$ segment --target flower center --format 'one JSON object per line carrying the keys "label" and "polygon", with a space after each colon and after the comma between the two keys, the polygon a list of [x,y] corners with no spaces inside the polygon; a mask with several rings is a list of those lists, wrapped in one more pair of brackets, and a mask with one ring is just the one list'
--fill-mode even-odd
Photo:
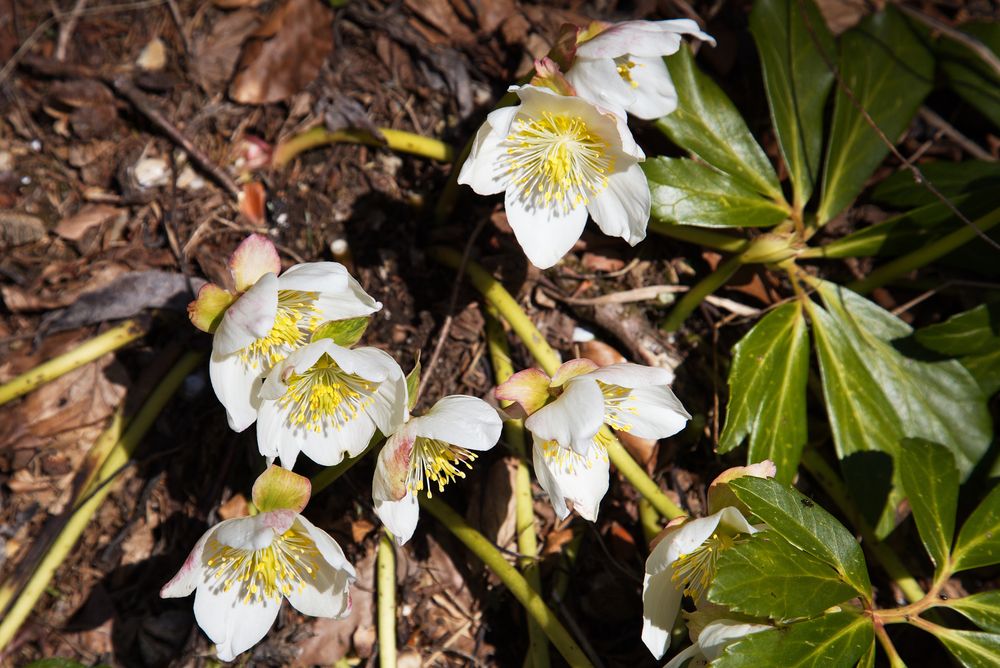
{"label": "flower center", "polygon": [[628,415],[638,415],[638,408],[634,405],[629,405],[628,401],[631,393],[630,389],[597,381],[604,397],[605,415],[605,423],[615,430],[629,432],[632,426]]}
{"label": "flower center", "polygon": [[633,88],[638,88],[639,83],[635,81],[632,76],[632,69],[638,65],[626,56],[623,56],[618,58],[614,59],[619,76]]}
{"label": "flower center", "polygon": [[310,333],[320,321],[319,312],[315,305],[318,292],[291,290],[279,290],[277,311],[272,329],[267,336],[257,339],[240,351],[240,358],[246,364],[256,368],[262,364],[266,367],[271,367],[283,359],[291,351],[305,343]]}
{"label": "flower center", "polygon": [[292,526],[267,547],[257,550],[239,549],[222,544],[213,537],[207,548],[212,555],[207,562],[207,573],[218,581],[223,591],[228,592],[235,586],[240,588],[244,596],[243,604],[254,600],[277,599],[290,594],[295,590],[304,591],[307,578],[314,579],[319,566],[320,554],[315,544],[305,532]]}
{"label": "flower center", "polygon": [[467,449],[434,439],[417,438],[414,443],[409,473],[407,479],[407,486],[411,492],[416,493],[426,488],[428,497],[432,496],[431,483],[437,483],[439,493],[443,491],[446,485],[458,478],[465,478],[465,473],[460,467],[464,465],[467,469],[472,469],[472,462],[478,457],[475,453]]}
{"label": "flower center", "polygon": [[366,380],[357,375],[345,372],[325,353],[310,369],[301,374],[293,374],[287,381],[288,388],[279,401],[279,406],[288,411],[288,421],[292,427],[300,427],[319,433],[329,425],[339,431],[374,402],[374,393],[378,387],[378,383]]}
{"label": "flower center", "polygon": [[673,564],[672,580],[679,589],[683,585],[683,593],[697,600],[704,594],[715,575],[718,556],[720,552],[733,546],[736,542],[735,538],[717,531],[703,543],[688,554],[681,554]]}
{"label": "flower center", "polygon": [[520,195],[536,207],[554,205],[567,212],[582,204],[588,204],[591,196],[599,193],[608,185],[607,174],[614,168],[614,158],[608,153],[609,145],[587,125],[581,117],[543,112],[540,118],[517,118],[512,132],[507,138],[507,168],[514,184],[520,188]]}
{"label": "flower center", "polygon": [[592,446],[586,455],[581,455],[571,448],[560,446],[557,441],[553,440],[542,442],[542,451],[543,455],[553,468],[557,468],[565,473],[572,474],[576,466],[582,466],[589,470],[597,460],[608,461],[608,447],[610,443],[610,437],[600,430],[594,438]]}

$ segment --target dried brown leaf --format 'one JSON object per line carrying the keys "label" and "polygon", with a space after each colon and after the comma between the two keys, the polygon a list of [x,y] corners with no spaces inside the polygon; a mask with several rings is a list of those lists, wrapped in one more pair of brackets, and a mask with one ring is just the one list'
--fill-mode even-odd
{"label": "dried brown leaf", "polygon": [[36,216],[18,211],[6,210],[0,210],[0,246],[15,246],[30,243],[39,239],[45,235],[45,229],[43,220]]}
{"label": "dried brown leaf", "polygon": [[260,23],[260,15],[249,9],[244,9],[227,15],[213,24],[211,32],[202,35],[194,41],[192,49],[192,71],[199,84],[206,92],[214,94],[222,91],[232,74],[239,58],[241,45]]}
{"label": "dried brown leaf", "polygon": [[80,243],[91,230],[106,224],[115,222],[121,217],[128,215],[128,210],[103,204],[84,205],[77,213],[62,220],[56,225],[55,232],[62,238]]}

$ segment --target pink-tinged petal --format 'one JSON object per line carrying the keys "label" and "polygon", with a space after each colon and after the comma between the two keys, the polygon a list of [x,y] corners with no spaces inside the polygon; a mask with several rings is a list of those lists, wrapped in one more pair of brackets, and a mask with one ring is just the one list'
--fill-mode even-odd
{"label": "pink-tinged petal", "polygon": [[644,576],[642,600],[643,600],[643,625],[641,634],[642,640],[654,657],[660,660],[669,648],[671,633],[678,614],[680,611],[683,594],[675,585],[670,571],[663,571],[652,575],[648,573]]}
{"label": "pink-tinged petal", "polygon": [[632,89],[634,96],[630,104],[626,105],[628,113],[645,120],[656,119],[669,114],[676,110],[678,99],[676,90],[663,59],[657,56],[649,58],[635,57],[630,59],[633,65],[629,73],[632,80],[636,85]]}
{"label": "pink-tinged petal", "polygon": [[618,363],[601,367],[592,373],[591,377],[606,384],[627,388],[634,388],[648,386],[668,385],[673,382],[673,372],[659,367],[653,367],[631,363]]}
{"label": "pink-tinged petal", "polygon": [[251,344],[254,340],[266,337],[271,333],[277,312],[278,296],[278,281],[276,275],[268,273],[264,275],[246,292],[228,308],[214,334],[213,343],[213,351],[223,355],[229,355],[237,352]]}
{"label": "pink-tinged petal", "polygon": [[598,368],[597,364],[591,360],[583,358],[577,358],[563,363],[557,370],[550,383],[551,387],[561,387],[570,380],[578,376],[590,373]]}
{"label": "pink-tinged petal", "polygon": [[503,383],[497,386],[494,391],[496,398],[502,401],[510,401],[520,405],[526,415],[530,415],[545,405],[549,397],[548,389],[551,379],[545,372],[536,368],[529,368],[513,374]]}
{"label": "pink-tinged petal", "polygon": [[268,512],[278,510],[291,510],[299,514],[306,506],[311,495],[311,483],[309,479],[279,466],[271,465],[255,481],[252,488],[252,499],[255,506],[262,512]]}
{"label": "pink-tinged petal", "polygon": [[502,192],[508,187],[510,180],[506,159],[507,158],[505,141],[510,131],[512,120],[520,107],[512,106],[498,109],[491,112],[477,132],[469,155],[462,167],[457,180],[458,184],[469,185],[478,195],[492,195]]}
{"label": "pink-tinged petal", "polygon": [[682,431],[691,417],[668,386],[653,386],[630,389],[625,398],[609,401],[605,406],[607,421],[611,426],[640,438],[651,439],[666,438]]}
{"label": "pink-tinged petal", "polygon": [[539,483],[549,496],[554,508],[562,520],[567,515],[569,504],[582,517],[589,521],[596,521],[600,503],[609,488],[609,463],[605,455],[592,447],[587,457],[576,456],[571,452],[566,452],[555,458],[545,455],[542,443],[536,436],[533,446],[533,464]]}
{"label": "pink-tinged petal", "polygon": [[184,597],[190,595],[202,581],[205,576],[204,571],[203,554],[206,543],[220,525],[216,525],[207,530],[199,539],[185,560],[177,574],[161,588],[160,594],[161,598],[171,598]]}
{"label": "pink-tinged petal", "polygon": [[567,210],[552,203],[547,205],[539,204],[541,199],[525,197],[515,185],[507,189],[505,196],[505,209],[508,220],[518,242],[531,263],[541,269],[547,269],[555,265],[573,246],[580,238],[588,217],[586,207],[581,204]]}
{"label": "pink-tinged petal", "polygon": [[651,196],[645,174],[636,162],[626,169],[609,175],[607,187],[593,197],[587,207],[590,214],[603,233],[609,236],[621,238],[633,246],[645,239],[651,206]]}
{"label": "pink-tinged petal", "polygon": [[197,623],[215,644],[219,660],[231,661],[243,652],[251,648],[265,636],[276,618],[281,605],[281,597],[257,599],[246,601],[242,587],[233,586],[226,592],[221,582],[213,581],[197,588],[194,604],[194,613]]}
{"label": "pink-tinged petal", "polygon": [[254,234],[247,237],[235,250],[229,261],[229,266],[238,292],[245,292],[257,282],[260,278],[269,273],[277,275],[280,271],[281,267],[279,255],[274,245],[268,238],[258,234]]}
{"label": "pink-tinged petal", "polygon": [[374,501],[375,511],[382,523],[393,536],[398,545],[404,545],[412,536],[419,521],[419,505],[416,495],[408,492],[403,498],[397,501]]}
{"label": "pink-tinged petal", "polygon": [[408,493],[407,482],[411,466],[412,454],[415,442],[415,436],[405,427],[389,438],[379,453],[373,478],[372,495],[376,504],[385,501],[398,501],[404,498]]}
{"label": "pink-tinged petal", "polygon": [[212,352],[209,367],[211,384],[218,399],[225,408],[229,427],[238,433],[244,431],[256,420],[260,401],[258,395],[263,382],[263,375],[267,370],[261,367],[255,368],[242,360],[238,354],[223,355]]}
{"label": "pink-tinged petal", "polygon": [[742,511],[748,511],[745,505],[737,499],[727,484],[734,479],[746,476],[765,478],[773,478],[776,474],[776,466],[772,460],[765,460],[748,466],[733,467],[724,471],[711,482],[708,492],[708,504],[710,513],[717,512],[726,507],[731,506],[735,507]]}
{"label": "pink-tinged petal", "polygon": [[604,421],[604,402],[600,387],[588,375],[571,380],[566,384],[564,392],[554,401],[545,406],[526,419],[525,426],[534,436],[544,441],[555,441],[561,446],[571,448],[579,454],[586,455]]}
{"label": "pink-tinged petal", "polygon": [[688,19],[657,21],[630,21],[614,24],[591,39],[579,45],[576,54],[578,58],[596,59],[601,58],[616,58],[629,54],[640,57],[651,57],[668,55],[677,52],[684,34],[715,44],[714,38],[701,31],[696,22]]}
{"label": "pink-tinged petal", "polygon": [[473,451],[483,451],[491,449],[499,440],[502,427],[502,422],[496,410],[481,399],[463,395],[451,395],[438,400],[430,410],[423,416],[411,419],[409,425],[410,431],[425,438],[437,440]]}
{"label": "pink-tinged petal", "polygon": [[206,283],[199,291],[196,299],[189,304],[187,309],[190,320],[195,327],[207,333],[213,333],[218,327],[228,307],[232,304],[236,297],[226,290],[212,283]]}

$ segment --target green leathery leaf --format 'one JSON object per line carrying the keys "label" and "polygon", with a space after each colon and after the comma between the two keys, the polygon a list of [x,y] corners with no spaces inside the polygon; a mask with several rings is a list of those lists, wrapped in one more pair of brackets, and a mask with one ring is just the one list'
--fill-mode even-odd
{"label": "green leathery leaf", "polygon": [[754,138],[739,111],[713,80],[698,69],[688,48],[683,45],[677,53],[665,59],[678,96],[678,107],[674,112],[656,121],[657,127],[679,146],[693,153],[706,162],[740,180],[755,190],[776,201],[783,201],[783,196],[777,176],[765,153]]}
{"label": "green leathery leaf", "polygon": [[756,0],[750,16],[750,27],[761,59],[764,81],[772,119],[784,161],[788,168],[793,188],[795,204],[800,210],[808,200],[818,177],[822,153],[824,105],[835,77],[823,55],[832,60],[836,57],[834,41],[813,0]]}
{"label": "green leathery leaf", "polygon": [[803,495],[796,489],[772,479],[746,476],[732,480],[728,484],[733,493],[755,515],[767,524],[768,530],[778,534],[794,546],[831,566],[840,575],[842,580],[853,588],[858,596],[871,600],[871,587],[863,554],[853,535],[825,510]]}
{"label": "green leathery leaf", "polygon": [[965,631],[946,628],[938,626],[933,633],[965,668],[995,668],[997,664],[997,657],[1000,657],[1000,634],[977,631]]}
{"label": "green leathery leaf", "polygon": [[904,491],[909,501],[914,519],[923,543],[933,562],[940,570],[947,564],[954,536],[958,500],[959,476],[952,453],[944,446],[922,439],[903,439],[897,460]]}
{"label": "green leathery leaf", "polygon": [[831,565],[793,546],[786,540],[773,532],[763,531],[719,553],[716,573],[708,592],[708,600],[744,614],[781,621],[814,616],[833,606],[856,597],[857,593]]}
{"label": "green leathery leaf", "polygon": [[747,635],[727,647],[719,658],[712,663],[713,668],[758,668],[762,666],[784,666],[788,668],[850,667],[854,665],[870,647],[874,638],[874,630],[871,618],[852,612],[840,611],[786,626]]}
{"label": "green leathery leaf", "polygon": [[875,668],[876,646],[874,635],[869,643],[867,648],[859,659],[856,665],[859,668]]}
{"label": "green leathery leaf", "polygon": [[829,138],[817,219],[821,226],[838,214],[853,201],[875,169],[889,152],[889,148],[871,126],[856,104],[861,106],[890,142],[895,142],[907,127],[932,86],[935,61],[915,30],[897,10],[889,5],[885,10],[871,15],[840,37],[841,76],[845,86],[852,91],[854,100],[838,86]]}
{"label": "green leathery leaf", "polygon": [[893,344],[910,336],[912,328],[882,308],[845,288],[823,281],[816,282],[825,309],[812,302],[808,304],[823,386],[823,392],[835,446],[849,486],[862,512],[882,538],[894,527],[894,511],[902,500],[898,472],[892,461],[899,454],[900,440],[905,437],[923,438],[946,446],[953,454],[963,480],[987,450],[992,436],[992,426],[984,395],[969,372],[954,360],[928,362],[906,356]]}
{"label": "green leathery leaf", "polygon": [[741,180],[690,159],[660,157],[645,161],[641,166],[647,177],[652,197],[652,217],[675,224],[709,227],[763,227],[775,225],[788,217],[788,209],[763,197]]}
{"label": "green leathery leaf", "polygon": [[[1000,127],[1000,78],[992,68],[974,51],[964,44],[943,35],[938,41],[936,50],[941,68],[948,80],[951,88],[997,127]],[[959,30],[976,39],[996,54],[1000,54],[1000,23],[993,21],[968,22],[958,26]]]}
{"label": "green leathery leaf", "polygon": [[960,598],[948,600],[942,604],[959,612],[980,628],[986,631],[995,633],[1000,632],[1000,590],[991,590]]}
{"label": "green leathery leaf", "polygon": [[[978,191],[997,191],[1000,187],[1000,163],[987,161],[970,160],[961,162],[936,161],[919,165],[920,172],[943,196],[952,199],[961,195]],[[940,202],[924,183],[918,183],[910,171],[903,169],[891,175],[881,182],[872,190],[871,197],[874,201],[903,210]]]}
{"label": "green leathery leaf", "polygon": [[916,331],[913,336],[921,346],[942,355],[955,358],[970,372],[987,397],[1000,390],[1000,302],[990,302],[953,316],[944,322],[929,326]]}
{"label": "green leathery leaf", "polygon": [[952,552],[952,564],[954,572],[1000,563],[1000,485],[997,485],[979,504],[962,526]]}
{"label": "green leathery leaf", "polygon": [[802,450],[807,438],[806,391],[809,361],[809,341],[802,305],[796,301],[779,307],[764,317],[735,346],[728,380],[730,392],[725,421],[718,448],[721,454],[736,448],[749,434],[748,464],[770,459],[776,464],[778,481],[790,483],[796,474]]}

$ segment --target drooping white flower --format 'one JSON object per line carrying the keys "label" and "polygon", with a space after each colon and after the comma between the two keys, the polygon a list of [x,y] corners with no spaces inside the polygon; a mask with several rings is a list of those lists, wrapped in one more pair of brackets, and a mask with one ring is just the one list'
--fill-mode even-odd
{"label": "drooping white flower", "polygon": [[750,634],[773,629],[770,625],[732,619],[715,619],[706,625],[696,634],[691,632],[692,645],[680,652],[668,662],[664,668],[679,668],[687,662],[687,668],[701,668],[708,665],[720,656],[729,645]]}
{"label": "drooping white flower", "polygon": [[229,662],[262,639],[275,620],[283,598],[303,614],[320,617],[343,618],[351,612],[349,587],[356,579],[355,571],[334,539],[299,514],[309,499],[310,485],[308,479],[272,466],[254,483],[253,498],[255,505],[264,511],[255,516],[226,520],[208,530],[198,541],[178,573],[161,590],[162,598],[183,597],[195,592],[194,613],[199,625],[216,645],[219,658]]}
{"label": "drooping white flower", "polygon": [[448,483],[465,476],[463,467],[469,468],[479,452],[490,450],[499,440],[502,423],[497,411],[481,400],[470,396],[454,395],[442,398],[423,416],[411,418],[389,438],[379,454],[373,480],[372,492],[376,514],[401,546],[413,535],[419,516],[418,494],[425,489],[430,496],[434,485],[442,492]]}
{"label": "drooping white flower", "polygon": [[370,297],[342,265],[332,262],[320,262],[295,265],[279,276],[280,261],[273,243],[265,237],[254,234],[244,240],[230,258],[229,264],[236,290],[235,294],[211,283],[205,285],[188,308],[192,322],[203,331],[214,332],[210,371],[213,389],[226,410],[230,428],[242,432],[257,419],[258,392],[263,378],[274,364],[308,341],[310,332],[321,322],[364,316],[378,311],[382,305]]}
{"label": "drooping white flower", "polygon": [[581,516],[594,521],[601,500],[608,489],[608,463],[606,438],[601,431],[603,425],[644,438],[664,438],[681,431],[690,417],[670,388],[673,374],[663,369],[627,363],[599,367],[589,360],[577,359],[563,364],[552,378],[537,369],[529,369],[515,374],[495,391],[498,399],[516,402],[527,416],[525,426],[532,434],[535,469],[539,482],[549,495],[560,519],[569,514],[568,500]]}
{"label": "drooping white flower", "polygon": [[631,21],[615,24],[595,24],[580,33],[581,42],[577,44],[573,61],[566,74],[566,78],[576,90],[578,95],[596,104],[624,108],[628,113],[643,119],[655,119],[671,113],[677,108],[677,93],[662,57],[678,52],[684,35],[689,35],[715,45],[715,39],[701,31],[694,21],[687,19],[661,21]]}
{"label": "drooping white flower", "polygon": [[541,269],[551,267],[568,252],[581,235],[589,214],[605,234],[622,238],[633,246],[645,237],[650,208],[650,191],[639,164],[645,156],[632,137],[622,113],[596,106],[581,97],[559,94],[548,88],[531,85],[510,88],[518,94],[521,104],[492,111],[478,132],[457,181],[469,185],[481,196],[505,192],[505,207],[509,223],[529,260]]}
{"label": "drooping white flower", "polygon": [[329,339],[321,338],[297,349],[275,365],[260,390],[260,406],[258,411],[257,436],[260,453],[269,458],[277,457],[285,468],[292,468],[300,452],[318,464],[329,466],[337,464],[345,457],[355,457],[365,450],[376,429],[390,435],[405,421],[408,414],[406,382],[401,369],[392,357],[379,349],[368,347],[352,349],[339,346]]}

